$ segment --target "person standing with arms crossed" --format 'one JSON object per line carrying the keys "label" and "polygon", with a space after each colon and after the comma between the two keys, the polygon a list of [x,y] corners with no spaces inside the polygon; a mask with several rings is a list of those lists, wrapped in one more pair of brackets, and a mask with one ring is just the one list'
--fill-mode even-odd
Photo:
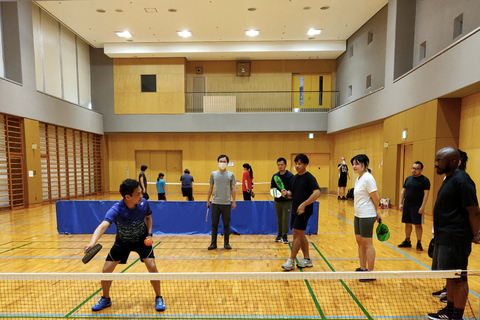
{"label": "person standing with arms crossed", "polygon": [[[217,239],[219,220],[221,215],[224,228],[224,248],[229,250],[233,248],[229,245],[230,226],[231,210],[236,208],[235,193],[235,187],[236,181],[233,173],[226,170],[229,160],[228,156],[222,154],[217,159],[219,168],[220,169],[211,173],[209,181],[210,184],[207,195],[207,210],[211,205],[212,228],[211,243],[207,250],[213,250],[217,248]],[[212,204],[210,204],[210,198],[213,194]]]}
{"label": "person standing with arms crossed", "polygon": [[[282,194],[282,196],[274,199],[274,205],[276,213],[277,223],[277,237],[275,238],[275,242],[283,242],[283,244],[289,244],[288,238],[290,211],[292,203],[291,199],[287,199],[286,195]],[[271,188],[278,188],[278,187],[274,179],[275,176],[279,176],[283,183],[285,190],[291,190],[291,179],[294,175],[286,169],[287,161],[285,158],[282,157],[277,159],[277,167],[279,171],[272,176],[271,184]]]}
{"label": "person standing with arms crossed", "polygon": [[[345,158],[343,156],[341,159],[342,162],[337,166],[337,170],[339,171],[338,190],[338,200],[348,200],[345,196],[345,191],[347,183],[347,178],[350,179],[348,171],[348,167],[345,162]],[[341,198],[340,194],[340,190],[343,189],[343,195]]]}
{"label": "person standing with arms crossed", "polygon": [[408,176],[404,183],[400,198],[399,210],[403,211],[402,219],[402,223],[405,223],[405,230],[406,238],[398,247],[403,248],[412,247],[410,238],[412,231],[412,224],[415,225],[415,231],[417,238],[416,251],[424,251],[421,242],[422,237],[425,206],[428,199],[430,188],[430,183],[429,179],[422,175],[424,165],[419,161],[415,161],[412,167],[412,176]]}
{"label": "person standing with arms crossed", "polygon": [[[471,252],[472,243],[480,244],[480,215],[475,184],[466,172],[458,169],[460,157],[459,151],[451,147],[447,147],[438,151],[435,158],[435,166],[437,174],[446,176],[438,192],[433,214],[434,232],[434,248],[432,264],[432,270],[463,270],[467,270],[469,256]],[[464,271],[460,278],[447,279],[447,306],[436,313],[429,313],[428,318],[434,320],[447,319],[458,320],[462,319],[468,296],[469,289],[466,272]]]}
{"label": "person standing with arms crossed", "polygon": [[295,167],[297,174],[291,180],[291,190],[283,190],[282,195],[292,199],[292,208],[291,227],[293,235],[293,240],[290,258],[281,267],[288,271],[295,269],[294,261],[299,250],[301,249],[304,257],[297,265],[300,268],[313,267],[313,263],[310,259],[309,250],[309,244],[305,234],[309,219],[313,214],[313,204],[321,195],[320,189],[314,176],[310,173],[306,171],[309,161],[308,157],[304,154],[300,154],[295,157]]}
{"label": "person standing with arms crossed", "polygon": [[[111,224],[115,223],[117,227],[117,232],[114,245],[107,256],[102,272],[105,273],[112,273],[117,265],[126,263],[131,251],[136,251],[150,273],[158,273],[152,245],[148,246],[143,242],[148,237],[152,244],[152,211],[147,201],[142,196],[142,190],[138,181],[131,179],[126,179],[120,186],[120,192],[123,198],[112,206],[106,214],[104,220],[96,229],[93,234],[90,242],[84,248],[85,253],[94,246]],[[110,288],[113,281],[101,281],[103,293],[101,299],[92,308],[93,311],[99,311],[112,305],[110,294]],[[166,307],[160,291],[160,281],[152,279],[151,283],[156,294],[155,305],[157,311],[164,311]]]}

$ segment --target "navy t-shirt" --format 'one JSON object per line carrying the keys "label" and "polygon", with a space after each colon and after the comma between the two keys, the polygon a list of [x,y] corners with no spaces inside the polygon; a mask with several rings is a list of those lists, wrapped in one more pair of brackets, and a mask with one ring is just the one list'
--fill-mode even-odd
{"label": "navy t-shirt", "polygon": [[403,186],[406,190],[404,204],[406,206],[421,206],[423,202],[424,194],[424,190],[430,190],[430,183],[429,179],[422,175],[418,177],[408,176]]}
{"label": "navy t-shirt", "polygon": [[462,245],[469,244],[473,237],[467,207],[478,206],[475,184],[467,173],[461,170],[457,170],[451,175],[446,177],[441,186],[438,192],[437,199],[434,208],[434,230],[435,244],[446,245]]}
{"label": "navy t-shirt", "polygon": [[[315,178],[312,174],[307,171],[302,175],[296,174],[291,180],[292,204],[291,214],[298,215],[297,212],[299,205],[309,198],[312,194],[314,190],[320,189],[317,182]],[[306,206],[304,214],[313,214],[313,203],[307,206]]]}
{"label": "navy t-shirt", "polygon": [[184,174],[180,177],[180,181],[182,182],[182,188],[192,188],[192,182],[194,181],[193,177],[189,174]]}
{"label": "navy t-shirt", "polygon": [[124,202],[124,200],[120,200],[111,207],[106,214],[104,220],[111,224],[116,223],[117,231],[115,244],[133,244],[139,242],[143,242],[148,233],[145,218],[153,213],[149,206],[148,201],[142,198],[141,202],[135,205],[135,208],[129,209]]}
{"label": "navy t-shirt", "polygon": [[[276,183],[275,184],[274,176],[279,176],[281,179],[283,183],[285,190],[291,190],[291,180],[294,175],[289,171],[287,169],[286,172],[282,175],[278,172],[273,175],[272,177],[271,184],[271,188],[274,188],[279,189]],[[284,197],[278,197],[280,198],[275,198],[274,201],[281,202],[290,201]]]}

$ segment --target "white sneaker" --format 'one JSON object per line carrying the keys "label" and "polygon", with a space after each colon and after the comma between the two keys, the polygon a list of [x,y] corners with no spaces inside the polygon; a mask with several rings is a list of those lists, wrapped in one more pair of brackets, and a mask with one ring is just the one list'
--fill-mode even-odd
{"label": "white sneaker", "polygon": [[287,262],[282,265],[282,268],[288,271],[294,270],[295,268],[294,260],[290,259],[288,259]]}
{"label": "white sneaker", "polygon": [[313,267],[313,262],[309,259],[304,258],[296,265],[300,268]]}

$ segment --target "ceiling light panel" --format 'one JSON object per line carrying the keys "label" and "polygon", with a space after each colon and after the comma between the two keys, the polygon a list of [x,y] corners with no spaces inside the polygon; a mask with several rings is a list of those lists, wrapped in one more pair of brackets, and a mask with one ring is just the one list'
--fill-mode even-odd
{"label": "ceiling light panel", "polygon": [[246,30],[245,33],[248,36],[258,36],[260,32],[257,30]]}
{"label": "ceiling light panel", "polygon": [[118,32],[114,32],[120,37],[127,38],[131,38],[132,36],[130,32],[128,31],[116,31]]}
{"label": "ceiling light panel", "polygon": [[156,13],[158,12],[156,8],[144,8],[145,12],[148,13]]}
{"label": "ceiling light panel", "polygon": [[191,32],[187,30],[182,30],[184,31],[177,31],[177,34],[182,37],[188,37],[192,36],[192,33]]}
{"label": "ceiling light panel", "polygon": [[307,35],[311,36],[318,35],[321,33],[321,30],[317,29],[309,29],[307,33]]}

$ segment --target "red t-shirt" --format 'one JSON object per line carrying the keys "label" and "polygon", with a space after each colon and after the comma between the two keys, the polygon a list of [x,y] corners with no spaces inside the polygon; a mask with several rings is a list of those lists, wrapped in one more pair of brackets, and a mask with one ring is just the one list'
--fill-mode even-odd
{"label": "red t-shirt", "polygon": [[250,191],[252,188],[252,178],[251,180],[249,171],[245,171],[243,172],[242,183],[242,191],[247,191],[247,188],[245,186],[245,180],[247,180],[248,188]]}

